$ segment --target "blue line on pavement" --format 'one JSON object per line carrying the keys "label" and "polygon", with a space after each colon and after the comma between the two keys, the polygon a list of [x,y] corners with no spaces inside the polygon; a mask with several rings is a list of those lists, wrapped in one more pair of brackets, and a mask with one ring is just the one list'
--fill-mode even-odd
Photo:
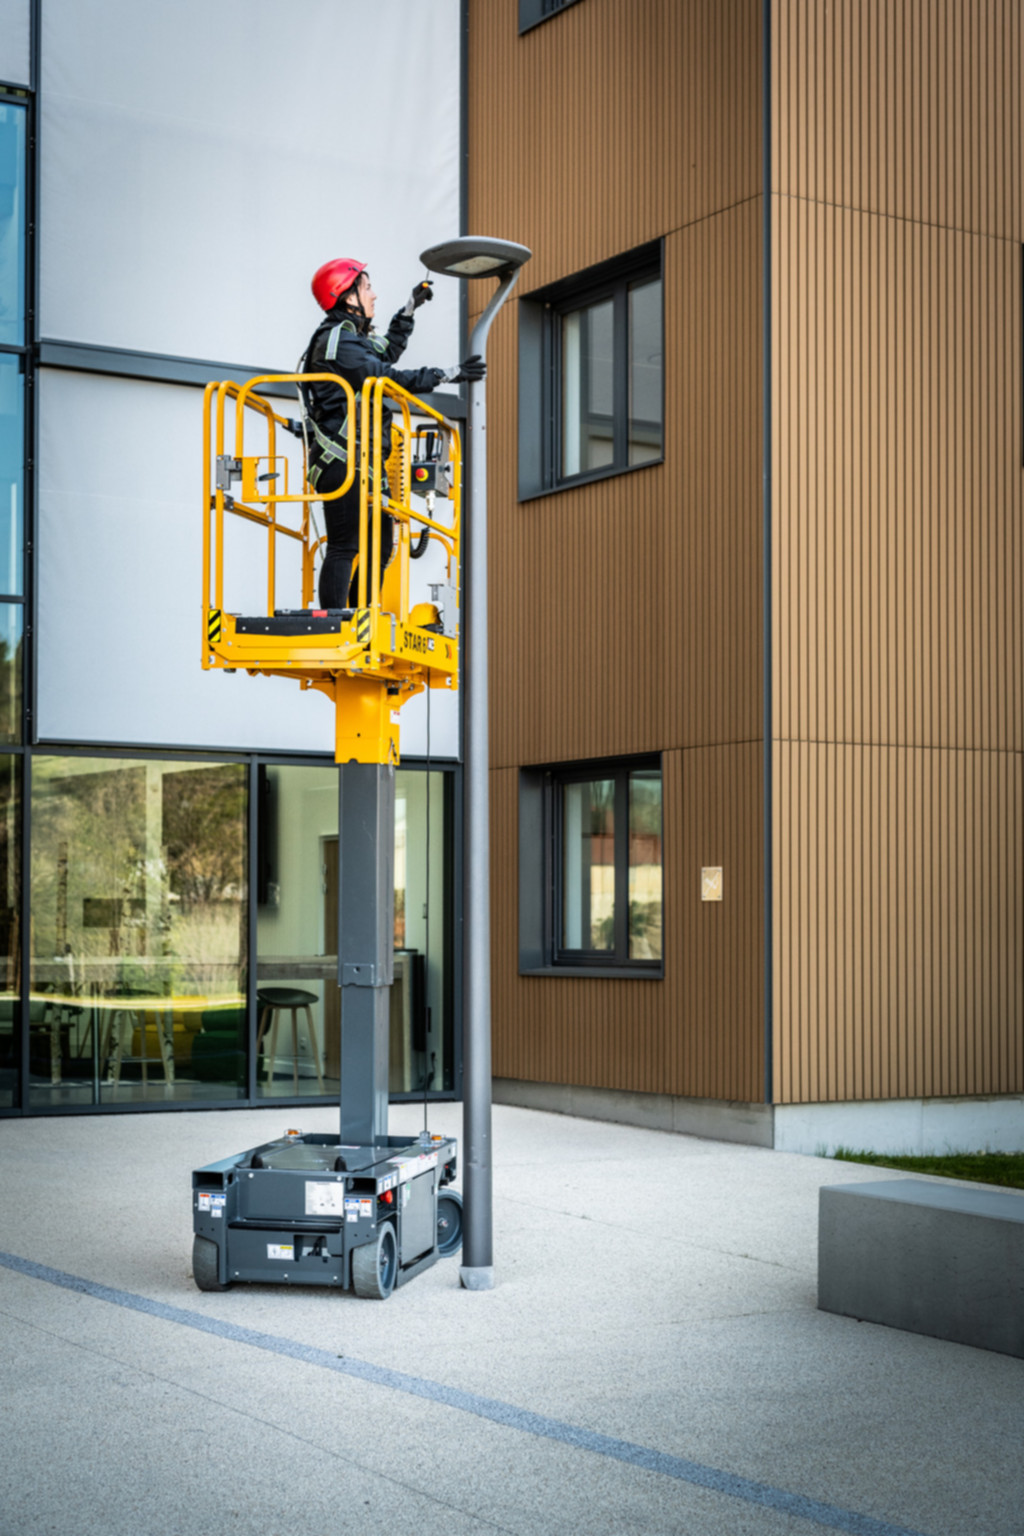
{"label": "blue line on pavement", "polygon": [[146,1315],[450,1407],[517,1430],[603,1456],[686,1483],[855,1536],[923,1536],[918,1532],[691,1461],[556,1420],[497,1400],[348,1357],[343,1357],[290,1339],[260,1332],[88,1280],[0,1251],[0,1265],[23,1275]]}

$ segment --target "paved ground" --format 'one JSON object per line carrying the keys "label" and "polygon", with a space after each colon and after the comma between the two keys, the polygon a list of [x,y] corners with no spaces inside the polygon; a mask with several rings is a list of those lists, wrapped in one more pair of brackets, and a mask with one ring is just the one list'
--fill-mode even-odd
{"label": "paved ground", "polygon": [[[862,1536],[1022,1536],[1024,1527],[1024,1361],[818,1313],[815,1296],[817,1187],[885,1174],[811,1158],[502,1107],[495,1109],[496,1290],[472,1295],[459,1289],[457,1260],[444,1261],[381,1305],[338,1293],[264,1286],[201,1295],[191,1281],[190,1169],[273,1137],[297,1121],[307,1131],[334,1129],[337,1112],[276,1110],[0,1122],[0,1251],[29,1262],[28,1272],[0,1264],[0,1536],[335,1536],[335,1532],[464,1536],[496,1532],[804,1536],[832,1528]],[[459,1133],[459,1110],[446,1106],[431,1115],[432,1129]],[[393,1110],[392,1130],[419,1129],[416,1112]],[[56,1271],[89,1283],[85,1290],[54,1283]]]}

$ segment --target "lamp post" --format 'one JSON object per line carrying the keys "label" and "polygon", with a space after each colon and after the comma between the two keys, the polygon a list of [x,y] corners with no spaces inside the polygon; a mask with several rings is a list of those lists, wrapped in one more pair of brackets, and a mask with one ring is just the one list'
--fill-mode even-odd
{"label": "lamp post", "polygon": [[[462,1285],[469,1290],[487,1290],[494,1286],[492,1204],[491,1105],[490,916],[486,457],[486,381],[470,384],[468,425],[469,505],[468,568],[464,568],[463,597],[465,760],[464,832],[465,867],[464,1036],[463,1163],[464,1207]],[[420,256],[427,270],[466,279],[498,278],[498,286],[472,332],[468,352],[485,358],[489,328],[532,253],[522,245],[485,237],[460,237],[430,248]]]}

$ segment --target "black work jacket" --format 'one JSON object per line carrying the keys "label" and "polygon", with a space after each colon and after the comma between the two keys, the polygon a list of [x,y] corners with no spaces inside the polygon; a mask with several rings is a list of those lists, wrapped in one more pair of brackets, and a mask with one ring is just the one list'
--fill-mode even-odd
{"label": "black work jacket", "polygon": [[[414,394],[433,390],[443,377],[443,370],[431,367],[409,370],[398,369],[394,365],[403,352],[413,329],[413,318],[399,311],[392,319],[385,337],[360,326],[360,319],[336,308],[325,316],[312,337],[304,359],[303,372],[310,373],[333,372],[348,383],[354,391],[358,412],[361,389],[367,378],[384,375]],[[310,483],[314,488],[326,463],[347,460],[347,403],[343,392],[324,382],[302,386],[309,422]],[[391,412],[385,400],[383,408],[382,461],[386,460],[391,450]]]}

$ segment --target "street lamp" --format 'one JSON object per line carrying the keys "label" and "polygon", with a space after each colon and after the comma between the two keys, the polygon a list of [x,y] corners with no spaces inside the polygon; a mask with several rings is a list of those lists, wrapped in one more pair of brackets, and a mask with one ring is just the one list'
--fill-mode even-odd
{"label": "street lamp", "polygon": [[[488,1290],[494,1286],[492,1217],[489,807],[486,460],[486,383],[482,380],[470,384],[468,424],[469,499],[468,560],[464,573],[463,594],[465,761],[464,836],[465,864],[464,895],[465,930],[463,1153],[464,1211],[462,1285],[469,1290]],[[468,236],[446,241],[421,253],[425,268],[436,273],[466,279],[498,278],[498,286],[472,332],[468,352],[486,358],[487,337],[493,321],[532,253],[524,246],[502,240]]]}

